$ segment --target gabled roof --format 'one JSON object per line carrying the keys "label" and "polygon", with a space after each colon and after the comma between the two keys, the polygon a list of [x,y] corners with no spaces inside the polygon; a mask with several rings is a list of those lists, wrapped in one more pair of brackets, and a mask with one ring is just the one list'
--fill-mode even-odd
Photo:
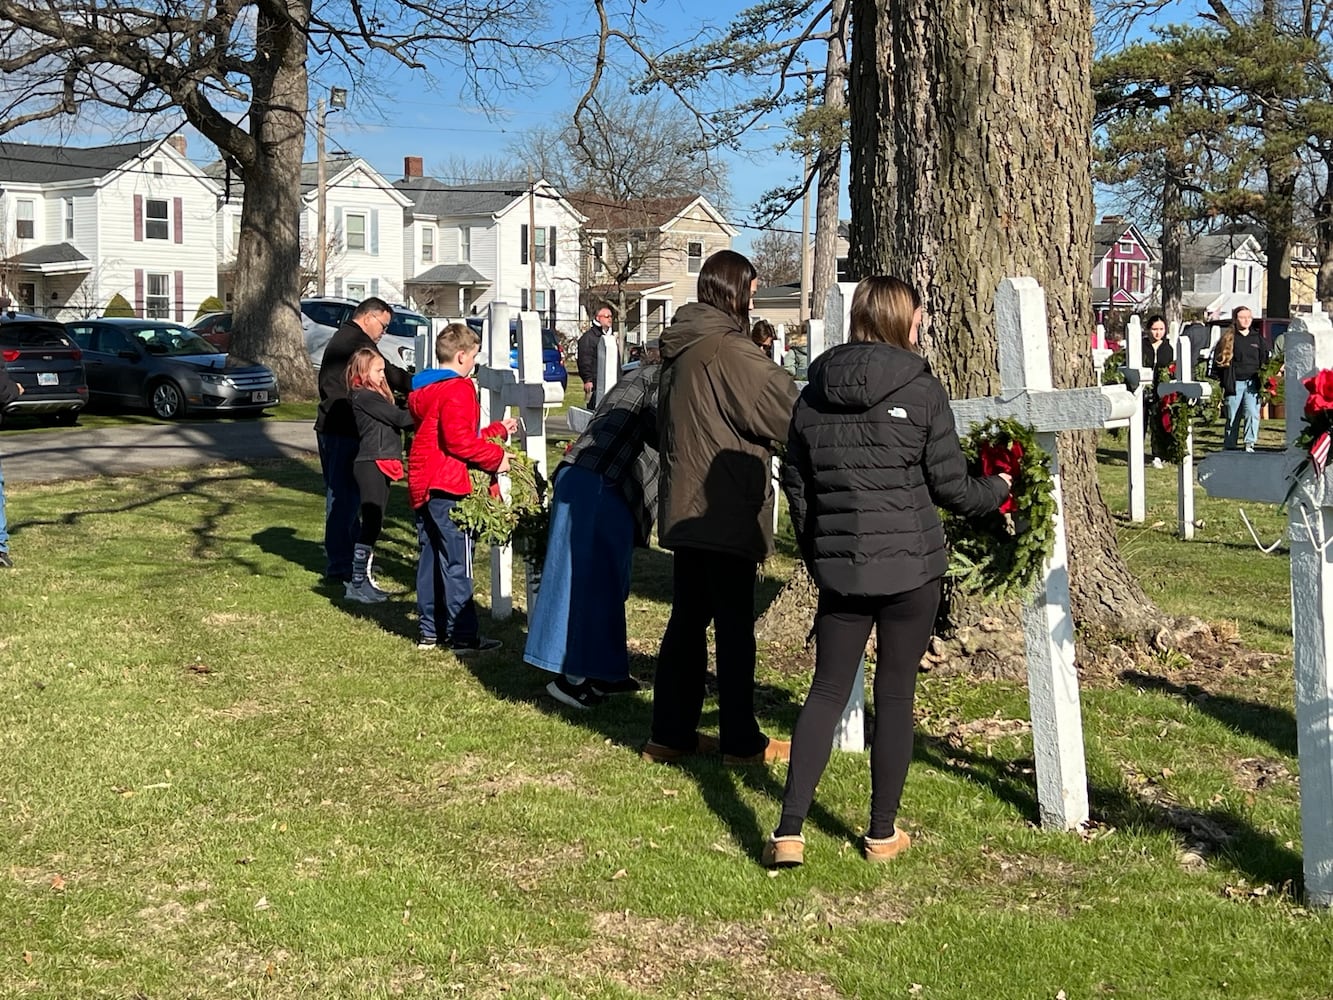
{"label": "gabled roof", "polygon": [[416,214],[435,218],[469,216],[492,216],[500,213],[529,190],[525,180],[501,180],[461,185],[450,185],[431,177],[411,177],[392,182],[394,188],[413,202]]}
{"label": "gabled roof", "polygon": [[1091,257],[1094,264],[1102,260],[1127,232],[1142,246],[1151,260],[1157,260],[1160,256],[1157,244],[1146,236],[1137,224],[1124,220],[1117,222],[1104,222],[1093,225],[1093,235]]}
{"label": "gabled roof", "polygon": [[[402,193],[397,191],[386,179],[360,157],[346,156],[325,159],[326,188],[339,187],[342,177],[361,168],[373,179],[377,181],[377,186],[402,203]],[[303,199],[310,199],[317,194],[318,182],[318,162],[303,162],[301,166],[301,193]],[[209,177],[222,185],[226,180],[226,168],[224,162],[219,160],[210,163],[200,169]],[[238,200],[243,194],[244,186],[241,175],[234,171],[230,177],[232,201]]]}
{"label": "gabled roof", "polygon": [[469,264],[460,263],[458,264],[439,264],[409,279],[406,284],[441,284],[465,286],[489,286],[492,282]]}
{"label": "gabled roof", "polygon": [[1260,244],[1253,234],[1244,231],[1232,233],[1206,234],[1194,237],[1181,248],[1182,272],[1187,274],[1207,273],[1215,270],[1228,259],[1236,256],[1245,247],[1253,259],[1262,262],[1266,259]]}
{"label": "gabled roof", "polygon": [[0,182],[7,181],[18,183],[53,183],[100,178],[136,158],[141,158],[161,142],[158,138],[127,143],[87,148],[14,142],[0,142]]}
{"label": "gabled roof", "polygon": [[652,197],[622,200],[591,192],[579,192],[568,195],[569,202],[587,218],[588,229],[611,231],[666,229],[698,203],[720,226],[732,236],[739,234],[712,205],[701,195],[694,194],[670,197]]}

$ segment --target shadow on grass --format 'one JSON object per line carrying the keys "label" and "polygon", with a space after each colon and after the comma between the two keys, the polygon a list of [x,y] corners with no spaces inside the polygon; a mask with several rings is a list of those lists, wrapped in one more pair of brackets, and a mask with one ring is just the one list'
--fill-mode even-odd
{"label": "shadow on grass", "polygon": [[1179,684],[1166,678],[1131,670],[1121,672],[1121,679],[1128,683],[1178,697],[1235,731],[1266,742],[1276,751],[1292,757],[1297,755],[1297,728],[1294,714],[1289,710],[1223,694],[1213,694],[1195,683]]}
{"label": "shadow on grass", "polygon": [[[1281,886],[1302,884],[1301,856],[1271,834],[1258,829],[1242,816],[1226,808],[1194,809],[1166,800],[1153,800],[1123,788],[1089,783],[1090,816],[1099,823],[1121,829],[1165,833],[1175,838],[1183,849],[1195,850],[1206,856],[1215,856],[1252,881]],[[981,755],[934,737],[918,735],[914,761],[969,781],[1010,806],[1032,825],[1041,825],[1032,759],[1007,759]]]}

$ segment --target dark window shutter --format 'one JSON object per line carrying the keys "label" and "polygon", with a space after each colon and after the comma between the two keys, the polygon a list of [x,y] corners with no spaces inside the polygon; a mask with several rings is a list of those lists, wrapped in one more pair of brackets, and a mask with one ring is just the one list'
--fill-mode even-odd
{"label": "dark window shutter", "polygon": [[[180,270],[175,270],[174,277],[175,321],[179,323],[184,321],[184,273]],[[180,199],[176,199],[178,204]]]}
{"label": "dark window shutter", "polygon": [[178,244],[183,243],[183,200],[180,196],[173,198],[173,241]]}
{"label": "dark window shutter", "polygon": [[[144,293],[145,279],[143,269],[135,269],[134,274],[134,307],[136,316],[141,318],[144,314]],[[138,195],[135,200],[139,200]]]}
{"label": "dark window shutter", "polygon": [[144,204],[142,195],[133,195],[133,238],[135,242],[143,242],[144,215]]}
{"label": "dark window shutter", "polygon": [[554,266],[556,263],[556,226],[550,226],[548,233],[548,245],[549,265]]}
{"label": "dark window shutter", "polygon": [[528,224],[521,224],[521,250],[520,263],[525,264],[529,263],[529,246],[530,242],[529,229]]}

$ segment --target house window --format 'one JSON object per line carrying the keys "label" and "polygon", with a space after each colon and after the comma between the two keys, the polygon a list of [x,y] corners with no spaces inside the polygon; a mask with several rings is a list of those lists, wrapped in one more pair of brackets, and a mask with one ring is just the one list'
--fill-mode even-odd
{"label": "house window", "polygon": [[35,239],[35,203],[30,200],[18,200],[16,208],[16,238],[21,239]]}
{"label": "house window", "polygon": [[533,259],[538,262],[544,261],[547,253],[547,230],[543,227],[536,227],[533,232]]}
{"label": "house window", "polygon": [[460,227],[460,262],[471,262],[472,258],[472,238],[471,227],[467,226]]}
{"label": "house window", "polygon": [[695,274],[699,273],[702,264],[703,256],[703,243],[692,241],[687,243],[688,273]]}
{"label": "house window", "polygon": [[171,276],[167,274],[156,274],[150,273],[144,276],[146,281],[145,308],[145,318],[156,319],[169,319],[171,303],[170,298],[170,290]]}
{"label": "house window", "polygon": [[345,236],[347,249],[363,251],[366,249],[366,219],[365,214],[349,213],[345,215]]}
{"label": "house window", "polygon": [[1135,254],[1136,248],[1135,242],[1130,238],[1121,238],[1118,243],[1118,254],[1122,256],[1131,256]]}
{"label": "house window", "polygon": [[238,252],[239,248],[241,228],[241,218],[239,214],[231,216],[231,247],[234,252]]}
{"label": "house window", "polygon": [[546,307],[546,294],[545,290],[536,290],[535,295],[535,311],[540,312],[544,311]]}
{"label": "house window", "polygon": [[71,241],[74,237],[74,218],[75,204],[73,198],[62,199],[63,225],[64,238]]}
{"label": "house window", "polygon": [[595,259],[601,261],[604,255],[604,242],[600,240],[597,240],[592,242],[592,254]]}
{"label": "house window", "polygon": [[146,239],[168,240],[170,236],[169,227],[169,206],[167,200],[149,199],[145,203],[145,227],[144,234]]}
{"label": "house window", "polygon": [[355,300],[359,302],[367,297],[366,290],[366,286],[364,282],[350,282],[345,285],[344,293],[347,298]]}
{"label": "house window", "polygon": [[433,262],[435,258],[435,252],[434,243],[435,231],[433,227],[426,226],[422,231],[422,243],[421,258],[423,262]]}
{"label": "house window", "polygon": [[1140,263],[1130,264],[1129,281],[1128,286],[1131,291],[1136,294],[1141,294],[1145,289],[1145,269],[1143,264]]}
{"label": "house window", "polygon": [[164,176],[164,167],[162,162],[158,160],[154,160],[152,163],[152,172],[155,177],[160,177]]}

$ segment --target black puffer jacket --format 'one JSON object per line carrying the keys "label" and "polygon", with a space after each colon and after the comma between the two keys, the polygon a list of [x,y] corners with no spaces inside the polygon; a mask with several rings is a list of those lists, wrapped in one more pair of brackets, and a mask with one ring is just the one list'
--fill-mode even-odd
{"label": "black puffer jacket", "polygon": [[811,364],[809,384],[800,396],[791,422],[783,484],[801,552],[818,586],[844,595],[887,595],[908,592],[944,575],[947,565],[945,539],[935,504],[970,517],[996,510],[1009,492],[999,476],[969,477],[947,395],[921,356],[883,343],[856,343],[836,346]]}

